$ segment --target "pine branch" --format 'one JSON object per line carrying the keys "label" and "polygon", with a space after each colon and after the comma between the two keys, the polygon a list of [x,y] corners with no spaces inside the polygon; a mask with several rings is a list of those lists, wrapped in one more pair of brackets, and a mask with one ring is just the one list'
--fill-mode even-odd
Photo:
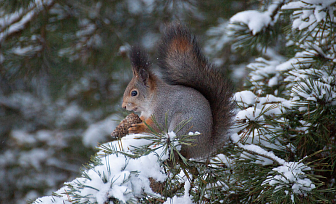
{"label": "pine branch", "polygon": [[53,7],[53,5],[57,2],[53,0],[45,0],[41,3],[43,4],[37,3],[31,3],[31,4],[27,10],[19,12],[19,14],[14,14],[15,18],[12,18],[12,14],[8,14],[4,17],[3,18],[5,22],[5,26],[0,30],[0,44],[2,43],[8,38],[19,32],[20,32],[26,28],[31,21],[35,18],[44,10],[48,10]]}

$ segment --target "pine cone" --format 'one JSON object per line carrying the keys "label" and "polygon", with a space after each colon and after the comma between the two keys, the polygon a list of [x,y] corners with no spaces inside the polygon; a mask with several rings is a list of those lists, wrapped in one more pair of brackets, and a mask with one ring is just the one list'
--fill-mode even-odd
{"label": "pine cone", "polygon": [[161,182],[157,181],[151,177],[149,177],[150,185],[150,186],[153,191],[162,195],[162,194],[164,191],[165,186],[166,182]]}
{"label": "pine cone", "polygon": [[128,128],[130,128],[132,124],[134,124],[141,123],[142,121],[139,117],[139,116],[133,113],[132,113],[125,117],[125,120],[124,118],[111,134],[112,137],[116,138],[120,138],[128,134]]}

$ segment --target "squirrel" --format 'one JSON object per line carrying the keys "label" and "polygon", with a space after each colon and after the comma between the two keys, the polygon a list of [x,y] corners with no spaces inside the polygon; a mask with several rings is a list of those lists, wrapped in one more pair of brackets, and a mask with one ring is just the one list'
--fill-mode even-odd
{"label": "squirrel", "polygon": [[[133,73],[133,77],[126,88],[123,97],[122,107],[129,111],[140,112],[140,118],[143,122],[138,124],[134,124],[127,130],[131,133],[151,132],[147,126],[155,127],[155,124],[167,124],[168,131],[172,131],[183,121],[191,119],[177,134],[177,136],[194,132],[200,133],[192,138],[194,140],[192,145],[182,145],[180,153],[187,158],[207,158],[229,140],[228,131],[232,123],[233,110],[232,91],[232,85],[215,69],[211,65],[202,54],[195,37],[186,27],[179,24],[172,24],[167,27],[159,44],[158,51],[158,64],[159,70],[162,76],[159,77],[153,73],[147,53],[139,46],[132,46],[130,53],[130,57]],[[151,115],[154,115],[156,122],[153,121]]]}

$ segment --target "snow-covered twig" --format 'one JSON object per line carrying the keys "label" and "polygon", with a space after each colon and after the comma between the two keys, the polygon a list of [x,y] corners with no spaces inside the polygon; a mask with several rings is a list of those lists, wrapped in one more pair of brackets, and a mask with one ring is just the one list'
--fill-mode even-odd
{"label": "snow-covered twig", "polygon": [[252,154],[253,155],[257,155],[263,157],[264,157],[271,160],[279,165],[283,165],[285,162],[286,161],[276,156],[273,152],[269,152],[263,149],[259,146],[251,144],[249,145],[244,145],[240,143],[238,143],[238,146],[248,153]]}
{"label": "snow-covered twig", "polygon": [[0,31],[0,43],[4,42],[6,38],[10,37],[12,35],[25,29],[29,22],[31,22],[41,11],[46,9],[47,10],[51,8],[55,3],[55,1],[53,0],[46,0],[38,1],[40,0],[35,0],[33,4],[32,2],[31,4],[26,11],[20,10],[20,12],[8,15],[7,15],[1,19],[0,20],[4,22],[1,30]]}

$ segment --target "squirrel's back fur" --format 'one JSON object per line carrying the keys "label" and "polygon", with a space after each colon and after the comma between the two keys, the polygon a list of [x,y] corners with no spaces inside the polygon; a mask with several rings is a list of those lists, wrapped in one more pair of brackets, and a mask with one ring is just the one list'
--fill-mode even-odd
{"label": "squirrel's back fur", "polygon": [[209,102],[211,109],[213,121],[211,137],[209,142],[214,147],[210,149],[215,150],[226,141],[228,141],[228,130],[232,124],[233,108],[234,106],[232,100],[232,86],[222,75],[222,74],[213,68],[202,54],[194,36],[190,33],[188,29],[179,24],[175,24],[168,26],[166,30],[159,46],[159,53],[158,60],[160,72],[162,73],[162,77],[165,82],[172,85],[180,85],[190,87],[200,92]]}

